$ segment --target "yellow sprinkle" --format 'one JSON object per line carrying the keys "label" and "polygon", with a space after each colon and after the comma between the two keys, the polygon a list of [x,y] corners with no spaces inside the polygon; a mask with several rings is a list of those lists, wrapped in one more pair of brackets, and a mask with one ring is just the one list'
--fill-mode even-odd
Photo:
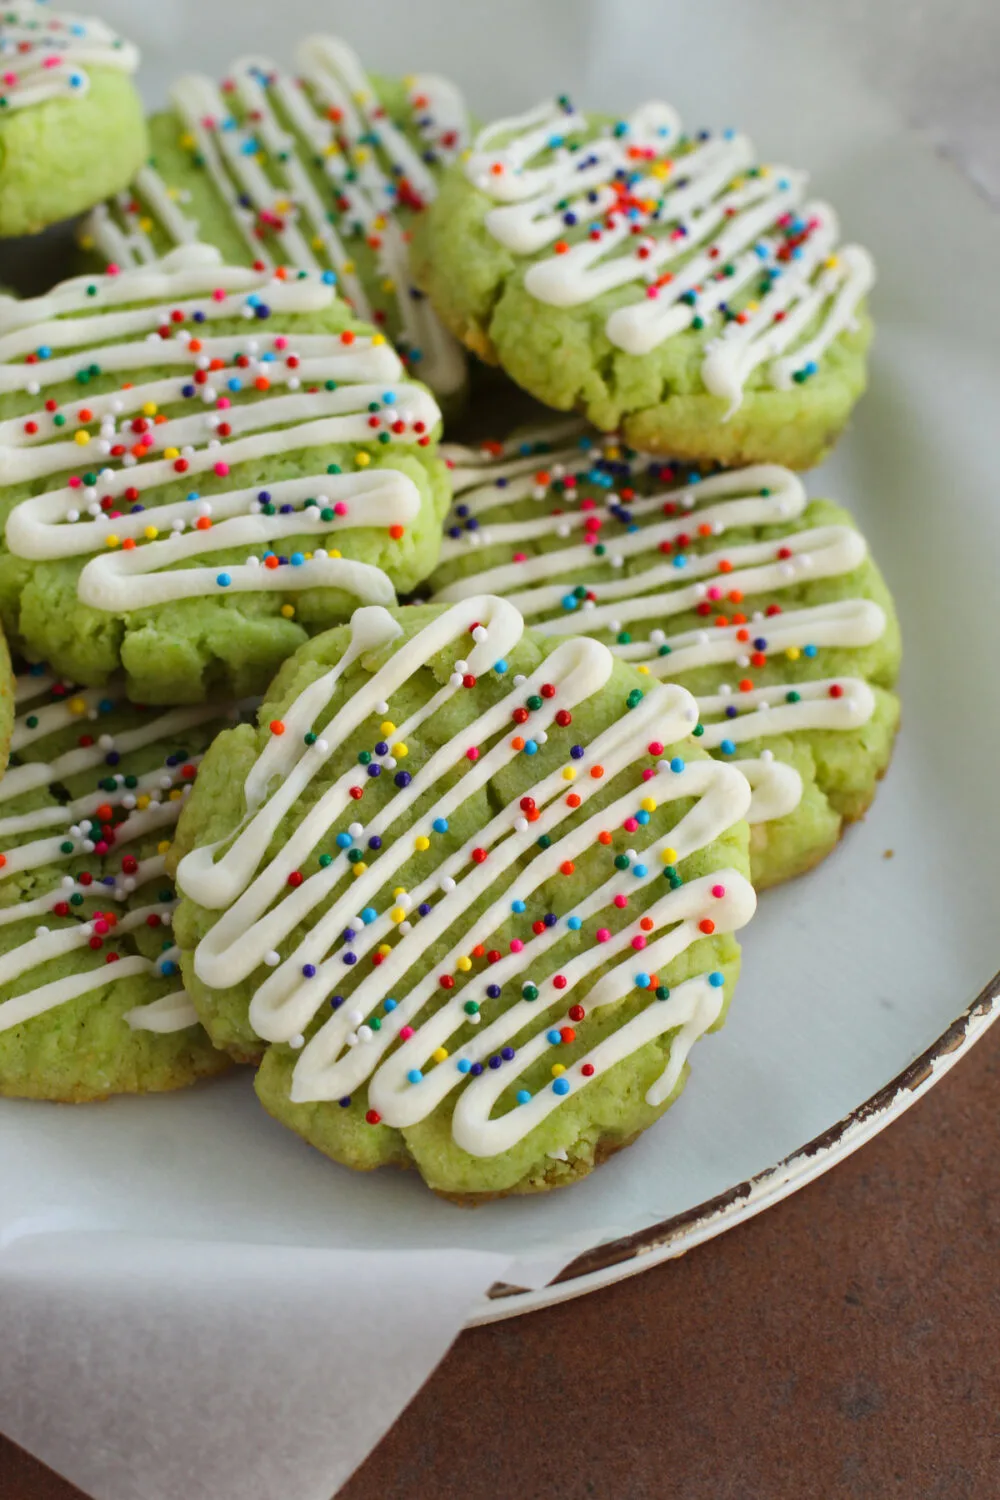
{"label": "yellow sprinkle", "polygon": [[137,797],[136,805],[139,810],[143,810],[149,806],[151,800],[148,794],[142,794]]}
{"label": "yellow sprinkle", "polygon": [[836,255],[831,255],[824,260],[823,264],[825,269],[835,269],[839,267],[840,263],[839,257]]}
{"label": "yellow sprinkle", "polygon": [[758,171],[758,176],[763,177],[769,177],[772,173],[772,168],[767,164],[759,166]]}
{"label": "yellow sprinkle", "polygon": [[180,197],[180,191],[175,187],[168,187],[167,194],[170,199],[174,201],[178,201]]}
{"label": "yellow sprinkle", "polygon": [[69,701],[67,706],[70,712],[75,715],[84,714],[87,710],[87,705],[84,699],[77,697]]}
{"label": "yellow sprinkle", "polygon": [[328,549],[328,556],[333,559],[338,559],[342,557],[340,549]]}
{"label": "yellow sprinkle", "polygon": [[394,889],[393,894],[394,899],[397,899],[407,893],[405,887],[398,887]]}
{"label": "yellow sprinkle", "polygon": [[647,665],[641,664],[637,664],[636,670],[640,673],[645,675],[649,675],[650,669]]}
{"label": "yellow sprinkle", "polygon": [[306,561],[312,560],[314,555],[311,551],[304,552],[304,557]]}
{"label": "yellow sprinkle", "polygon": [[786,658],[792,661],[797,661],[800,657],[801,653],[800,648],[796,647],[788,647],[785,652]]}
{"label": "yellow sprinkle", "polygon": [[80,238],[81,249],[90,250],[94,248],[94,240],[93,236],[87,235]]}
{"label": "yellow sprinkle", "polygon": [[394,757],[399,758],[405,758],[408,754],[408,748],[406,744],[402,742],[398,742],[392,745],[391,750]]}
{"label": "yellow sprinkle", "polygon": [[373,222],[373,227],[379,231],[384,230],[387,226],[388,220],[384,214],[379,214]]}
{"label": "yellow sprinkle", "polygon": [[390,944],[384,943],[379,945],[378,951],[381,956],[385,957],[389,955],[392,950]]}
{"label": "yellow sprinkle", "polygon": [[430,840],[425,836],[418,836],[415,840],[415,847],[418,852],[425,852],[430,846]]}
{"label": "yellow sprinkle", "polygon": [[114,534],[110,534],[105,538],[106,545],[110,548],[116,548],[119,544],[119,537]]}
{"label": "yellow sprinkle", "polygon": [[756,313],[759,309],[760,304],[756,301],[751,301],[746,307],[745,311],[750,314]]}
{"label": "yellow sprinkle", "polygon": [[368,466],[371,461],[371,457],[369,453],[365,451],[360,451],[355,456],[355,461],[357,466],[363,468]]}
{"label": "yellow sprinkle", "polygon": [[157,404],[151,401],[144,403],[142,410],[143,415],[150,417],[157,415],[159,409]]}
{"label": "yellow sprinkle", "polygon": [[434,1061],[438,1063],[441,1063],[448,1059],[449,1054],[446,1048],[442,1047],[437,1047],[431,1055]]}
{"label": "yellow sprinkle", "polygon": [[364,862],[360,862],[352,866],[354,878],[357,878],[367,872],[367,866]]}
{"label": "yellow sprinkle", "polygon": [[190,133],[183,133],[179,139],[179,144],[186,149],[193,149],[196,143],[194,135]]}
{"label": "yellow sprinkle", "polygon": [[356,267],[356,263],[352,260],[345,261],[342,269],[344,274],[349,275],[354,274]]}
{"label": "yellow sprinkle", "polygon": [[559,1063],[557,1063],[552,1065],[551,1070],[552,1077],[558,1077],[566,1071],[565,1066]]}
{"label": "yellow sprinkle", "polygon": [[565,767],[562,772],[562,778],[566,781],[573,781],[576,777],[576,772],[574,768],[570,767]]}
{"label": "yellow sprinkle", "polygon": [[323,241],[321,236],[315,235],[312,240],[312,249],[319,250],[323,248]]}
{"label": "yellow sprinkle", "polygon": [[157,852],[162,855],[166,853],[170,848],[170,840],[161,840],[157,846]]}
{"label": "yellow sprinkle", "polygon": [[175,447],[169,447],[164,450],[164,458],[171,460],[176,460],[179,456],[179,450]]}
{"label": "yellow sprinkle", "polygon": [[672,163],[668,162],[658,162],[652,168],[652,176],[663,179],[669,175],[672,168]]}
{"label": "yellow sprinkle", "polygon": [[91,434],[85,429],[78,429],[74,434],[74,441],[80,446],[84,446],[88,444],[91,439]]}
{"label": "yellow sprinkle", "polygon": [[402,82],[407,89],[411,89],[415,87],[416,81],[415,75],[409,74],[403,76]]}
{"label": "yellow sprinkle", "polygon": [[182,791],[178,788],[173,788],[169,794],[169,800],[174,801],[180,800],[182,796]]}
{"label": "yellow sprinkle", "polygon": [[471,155],[471,147],[466,147],[460,154],[460,159],[463,161],[468,160]]}
{"label": "yellow sprinkle", "polygon": [[148,540],[152,540],[158,537],[159,531],[157,527],[153,525],[149,525],[144,530],[144,535]]}
{"label": "yellow sprinkle", "polygon": [[372,347],[382,346],[386,341],[385,336],[379,333],[374,333],[371,338],[370,343]]}
{"label": "yellow sprinkle", "polygon": [[621,450],[618,446],[612,445],[605,450],[605,456],[610,460],[618,460],[621,456]]}
{"label": "yellow sprinkle", "polygon": [[140,219],[139,224],[140,229],[143,233],[148,234],[152,228],[152,220],[148,217],[144,217]]}
{"label": "yellow sprinkle", "polygon": [[354,153],[354,159],[356,163],[362,164],[368,161],[369,157],[369,154],[366,148],[358,147]]}
{"label": "yellow sprinkle", "polygon": [[404,909],[400,907],[392,908],[390,915],[392,921],[397,924],[401,923],[406,918],[406,913]]}
{"label": "yellow sprinkle", "polygon": [[677,851],[671,847],[667,847],[662,850],[660,858],[665,865],[672,865],[676,863],[677,859]]}
{"label": "yellow sprinkle", "polygon": [[284,214],[290,212],[292,205],[286,198],[278,201],[275,205],[276,210],[280,213]]}
{"label": "yellow sprinkle", "polygon": [[380,731],[383,736],[388,736],[394,733],[396,729],[396,725],[390,721],[386,720],[380,725]]}
{"label": "yellow sprinkle", "polygon": [[467,956],[460,956],[456,962],[456,968],[462,972],[467,972],[471,970],[472,966],[472,960]]}
{"label": "yellow sprinkle", "polygon": [[381,282],[381,290],[388,295],[393,295],[396,289],[396,285],[393,279],[387,278]]}
{"label": "yellow sprinkle", "polygon": [[293,605],[287,603],[281,606],[280,612],[283,617],[287,619],[292,619],[295,615],[295,609]]}
{"label": "yellow sprinkle", "polygon": [[657,804],[654,798],[650,797],[645,797],[640,804],[641,810],[651,813],[656,810]]}

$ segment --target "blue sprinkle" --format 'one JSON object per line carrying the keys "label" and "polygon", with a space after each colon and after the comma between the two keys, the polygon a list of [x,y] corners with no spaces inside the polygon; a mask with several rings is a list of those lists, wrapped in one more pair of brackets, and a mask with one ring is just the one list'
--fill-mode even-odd
{"label": "blue sprinkle", "polygon": [[524,749],[524,753],[529,756],[533,756],[537,753],[538,747],[537,742],[532,739],[530,739],[525,742]]}
{"label": "blue sprinkle", "polygon": [[377,917],[377,911],[372,907],[366,907],[361,913],[362,921],[366,926],[375,921]]}
{"label": "blue sprinkle", "polygon": [[648,825],[650,818],[650,814],[644,810],[639,810],[634,815],[637,822],[638,823],[643,826]]}
{"label": "blue sprinkle", "polygon": [[525,1105],[530,1102],[532,1096],[529,1091],[522,1089],[516,1093],[516,1100],[519,1105]]}
{"label": "blue sprinkle", "polygon": [[650,975],[645,972],[639,972],[634,977],[634,981],[637,987],[644,989],[650,987]]}
{"label": "blue sprinkle", "polygon": [[338,1102],[341,1108],[346,1108],[350,1106],[351,1102],[350,1096],[341,1097]]}
{"label": "blue sprinkle", "polygon": [[332,271],[327,270],[322,273],[321,278],[322,282],[326,285],[334,285],[337,279],[335,275]]}
{"label": "blue sprinkle", "polygon": [[408,786],[412,779],[411,774],[405,771],[396,773],[394,780],[397,787],[404,788]]}
{"label": "blue sprinkle", "polygon": [[672,772],[677,773],[683,772],[685,768],[685,763],[683,759],[679,757],[673,757],[670,762],[670,768]]}
{"label": "blue sprinkle", "polygon": [[518,914],[522,914],[526,908],[525,901],[517,899],[512,902],[512,911]]}
{"label": "blue sprinkle", "polygon": [[546,1039],[551,1045],[557,1045],[561,1043],[561,1036],[558,1030],[553,1029],[547,1032]]}
{"label": "blue sprinkle", "polygon": [[714,971],[708,975],[709,984],[713,987],[717,988],[724,985],[725,979],[724,975],[718,971]]}
{"label": "blue sprinkle", "polygon": [[410,1069],[407,1074],[408,1081],[412,1084],[417,1084],[421,1082],[423,1078],[422,1072],[418,1069]]}
{"label": "blue sprinkle", "polygon": [[330,1002],[331,1008],[335,1010],[340,1008],[344,1002],[344,997],[340,995],[335,995],[330,998]]}
{"label": "blue sprinkle", "polygon": [[572,747],[570,753],[572,758],[577,760],[583,758],[585,752],[582,746],[577,745]]}
{"label": "blue sprinkle", "polygon": [[567,918],[567,924],[570,929],[577,932],[582,926],[582,919],[574,915]]}
{"label": "blue sprinkle", "polygon": [[805,646],[803,649],[803,654],[808,658],[815,658],[818,653],[818,648],[814,645],[810,644]]}
{"label": "blue sprinkle", "polygon": [[481,1063],[475,1061],[469,1070],[473,1077],[479,1077],[484,1071]]}
{"label": "blue sprinkle", "polygon": [[468,1074],[471,1070],[471,1064],[466,1058],[458,1059],[457,1066],[458,1071],[463,1074]]}
{"label": "blue sprinkle", "polygon": [[232,581],[230,573],[222,572],[216,576],[216,583],[221,587],[226,587],[230,585]]}
{"label": "blue sprinkle", "polygon": [[368,847],[372,850],[377,852],[382,846],[382,840],[378,835],[373,835],[368,841]]}
{"label": "blue sprinkle", "polygon": [[346,849],[352,844],[352,839],[351,835],[345,832],[341,832],[336,835],[336,842],[339,848]]}
{"label": "blue sprinkle", "polygon": [[488,1059],[488,1066],[494,1071],[500,1068],[502,1060],[500,1056],[494,1055]]}
{"label": "blue sprinkle", "polygon": [[227,387],[231,392],[236,393],[242,389],[242,381],[237,377],[232,377],[227,380]]}
{"label": "blue sprinkle", "polygon": [[299,552],[291,553],[290,562],[292,566],[301,566],[305,561],[304,555]]}
{"label": "blue sprinkle", "polygon": [[673,559],[673,566],[678,569],[682,569],[687,566],[688,558],[682,554],[678,554]]}
{"label": "blue sprinkle", "polygon": [[553,1082],[552,1087],[554,1093],[559,1096],[564,1096],[568,1094],[571,1086],[568,1080],[563,1077],[559,1077]]}
{"label": "blue sprinkle", "polygon": [[448,822],[444,817],[439,817],[434,819],[432,826],[433,831],[439,834],[442,834],[448,831]]}
{"label": "blue sprinkle", "polygon": [[397,1001],[391,997],[384,1000],[383,1007],[385,1014],[391,1014],[397,1007]]}
{"label": "blue sprinkle", "polygon": [[644,878],[648,872],[647,865],[638,862],[633,868],[633,874],[639,878]]}
{"label": "blue sprinkle", "polygon": [[720,749],[724,755],[733,755],[736,751],[736,745],[731,739],[727,738],[720,742]]}
{"label": "blue sprinkle", "polygon": [[395,403],[396,399],[395,391],[389,390],[382,393],[382,400],[384,404],[391,405]]}
{"label": "blue sprinkle", "polygon": [[498,675],[502,675],[508,671],[508,664],[505,660],[501,659],[494,664],[494,670]]}

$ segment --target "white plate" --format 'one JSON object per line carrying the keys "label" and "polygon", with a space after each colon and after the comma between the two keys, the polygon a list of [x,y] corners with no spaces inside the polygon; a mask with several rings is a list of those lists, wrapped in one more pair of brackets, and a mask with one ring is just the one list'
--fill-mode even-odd
{"label": "white plate", "polygon": [[[475,104],[483,113],[525,106],[553,77],[611,107],[666,87],[692,120],[746,121],[765,149],[810,163],[853,235],[872,246],[881,268],[871,389],[833,461],[809,481],[811,490],[853,505],[898,598],[906,646],[904,726],[892,769],[870,816],[817,873],[767,896],[745,942],[745,971],[726,1030],[697,1047],[689,1090],[660,1126],[572,1191],[460,1212],[398,1173],[358,1177],[333,1166],[261,1115],[245,1075],[177,1097],[125,1101],[74,1111],[16,1102],[0,1105],[0,1244],[29,1230],[104,1229],[245,1243],[363,1248],[459,1245],[542,1257],[561,1247],[568,1256],[604,1245],[607,1264],[574,1287],[579,1291],[676,1252],[793,1189],[887,1121],[914,1095],[912,1080],[894,1102],[866,1105],[939,1039],[985,987],[999,963],[1000,832],[995,789],[1000,742],[996,581],[1000,576],[1000,505],[993,448],[1000,401],[1000,323],[995,292],[1000,226],[954,170],[898,126],[885,107],[830,55],[805,68],[761,28],[752,6],[689,7],[683,37],[669,31],[607,31],[601,8],[580,5],[572,28],[562,6],[531,15],[533,46],[499,26],[487,54],[472,50],[468,20],[434,36],[435,64],[481,81]],[[221,66],[233,45],[235,5],[218,5],[188,33],[160,29],[161,73],[189,65],[193,34]],[[401,27],[375,40],[344,16],[347,31],[391,70],[426,37],[426,11],[393,11]],[[315,7],[290,2],[262,15],[260,44],[285,52],[283,32],[315,22]],[[485,1318],[571,1294],[562,1288],[478,1311]],[[962,1034],[969,1046],[992,1014],[988,1004]],[[799,1149],[822,1137],[832,1142],[819,1157]],[[928,1087],[955,1055],[944,1056],[919,1087]],[[621,1239],[645,1248],[622,1262]],[[152,29],[169,6],[138,18]],[[738,1188],[756,1178],[761,1184],[745,1202]],[[698,55],[713,59],[708,72],[689,64]]]}

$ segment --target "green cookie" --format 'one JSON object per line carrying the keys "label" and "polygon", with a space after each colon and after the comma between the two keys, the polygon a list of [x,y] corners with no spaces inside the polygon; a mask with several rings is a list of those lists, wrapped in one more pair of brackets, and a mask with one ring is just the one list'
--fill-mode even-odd
{"label": "green cookie", "polygon": [[173,87],[170,110],[151,119],[152,157],[125,192],[97,209],[83,229],[83,244],[117,265],[136,265],[194,238],[217,245],[232,264],[280,264],[332,271],[354,312],[387,332],[411,369],[448,404],[459,400],[465,384],[465,356],[411,280],[408,243],[413,226],[436,194],[439,172],[468,144],[468,120],[460,93],[449,80],[425,73],[401,81],[369,77],[351,48],[335,37],[311,37],[299,47],[297,74],[286,73],[258,58],[239,60],[221,87],[204,75],[183,76]]}
{"label": "green cookie", "polygon": [[136,48],[116,35],[103,22],[60,13],[32,4],[13,4],[0,11],[0,238],[33,234],[58,221],[79,214],[126,185],[145,157],[148,147],[142,105],[130,79],[140,60]]}
{"label": "green cookie", "polygon": [[700,462],[742,463],[772,461],[803,469],[817,462],[838,436],[865,384],[865,353],[872,331],[863,300],[875,276],[870,256],[858,245],[837,246],[837,220],[829,205],[805,201],[805,173],[760,164],[746,136],[683,135],[675,111],[654,101],[621,121],[579,114],[562,98],[482,131],[463,163],[452,168],[414,237],[414,271],[446,324],[471,350],[502,368],[527,391],[558,410],[578,410],[600,429],[617,430],[638,449]]}
{"label": "green cookie", "polygon": [[595,641],[548,642],[523,631],[521,616],[504,600],[483,595],[449,608],[361,609],[348,626],[311,642],[282,667],[254,728],[246,724],[220,737],[206,760],[177,834],[178,881],[183,897],[176,924],[188,989],[212,1038],[242,1058],[264,1052],[256,1087],[267,1110],[339,1162],[355,1168],[413,1164],[433,1190],[462,1199],[544,1189],[573,1181],[649,1126],[680,1093],[694,1040],[721,1023],[740,957],[733,933],[753,914],[754,895],[746,879],[748,785],[737,772],[706,757],[691,736],[698,709],[683,688],[649,682]]}
{"label": "green cookie", "polygon": [[77,690],[34,666],[17,680],[18,712],[10,765],[0,788],[0,1094],[80,1103],[112,1094],[158,1091],[182,1087],[226,1067],[228,1060],[211,1046],[185,993],[169,928],[176,902],[164,855],[204,749],[228,717],[223,709],[199,707],[156,712],[127,704],[120,688]]}
{"label": "green cookie", "polygon": [[436,601],[452,601],[485,591],[501,593],[521,610],[532,629],[552,639],[584,632],[604,641],[645,675],[683,683],[700,701],[705,749],[740,766],[751,782],[751,866],[758,890],[808,869],[832,850],[846,822],[862,817],[888,764],[898,723],[899,628],[890,594],[850,514],[826,500],[809,501],[797,475],[773,465],[703,475],[578,431],[565,423],[548,434],[472,450],[447,446],[455,496],[440,565],[428,584]]}
{"label": "green cookie", "polygon": [[409,380],[385,336],[354,319],[321,272],[269,273],[222,265],[215,248],[187,245],[154,265],[65,282],[38,300],[0,300],[0,514],[7,531],[0,555],[0,613],[12,643],[77,681],[96,685],[124,666],[131,698],[164,704],[261,693],[280,663],[310,636],[348,617],[358,602],[389,603],[427,576],[436,561],[448,495],[445,469],[435,455],[439,409],[425,388]]}
{"label": "green cookie", "polygon": [[13,672],[5,637],[0,630],[0,777],[7,764],[14,721],[15,709]]}

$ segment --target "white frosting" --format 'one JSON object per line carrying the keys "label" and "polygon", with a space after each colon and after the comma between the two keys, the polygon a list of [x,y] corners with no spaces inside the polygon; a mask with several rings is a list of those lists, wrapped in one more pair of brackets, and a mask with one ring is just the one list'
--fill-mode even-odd
{"label": "white frosting", "polygon": [[50,9],[46,4],[4,4],[0,19],[0,115],[59,98],[84,98],[92,87],[88,68],[102,67],[133,73],[139,65],[139,51],[99,19]]}
{"label": "white frosting", "polygon": [[[809,376],[834,338],[853,326],[858,307],[875,280],[872,258],[858,245],[836,249],[838,229],[835,212],[825,203],[805,203],[807,174],[778,166],[757,166],[752,142],[738,133],[699,142],[678,157],[679,120],[670,106],[652,101],[615,126],[590,127],[585,117],[554,102],[489,127],[479,134],[464,164],[467,178],[499,205],[485,213],[485,227],[505,248],[520,256],[535,256],[552,247],[553,255],[533,262],[524,275],[524,286],[538,300],[559,307],[583,306],[616,289],[635,287],[640,295],[609,312],[603,327],[610,342],[630,355],[643,356],[694,323],[712,328],[700,371],[707,391],[726,400],[730,416],[739,405],[748,375],[761,364],[770,385],[787,388],[796,375]],[[724,305],[764,277],[767,287],[731,321],[723,321]],[[581,224],[592,227],[586,238],[572,239]],[[570,136],[580,142],[574,151],[565,142]]]}
{"label": "white frosting", "polygon": [[[558,536],[567,543],[518,561],[486,567],[440,588],[434,600],[451,602],[486,589],[502,591],[539,634],[559,636],[601,630],[628,633],[633,625],[646,626],[638,639],[614,644],[611,650],[656,677],[669,678],[703,667],[729,664],[746,669],[755,639],[765,639],[767,654],[825,647],[860,648],[880,640],[886,628],[885,612],[873,599],[843,599],[765,616],[750,612],[744,624],[707,626],[669,635],[661,628],[671,617],[742,592],[751,612],[753,595],[778,596],[809,581],[853,573],[868,557],[865,539],[851,526],[810,527],[767,542],[746,542],[692,553],[677,567],[677,540],[693,533],[701,544],[735,529],[795,522],[805,511],[808,497],[799,476],[775,465],[729,471],[622,503],[617,491],[582,506],[572,494],[556,515],[551,483],[589,475],[601,448],[578,443],[558,446],[566,432],[561,425],[550,430],[551,452],[517,453],[543,433],[487,452],[448,448],[453,488],[462,517],[477,528],[443,542],[442,562],[468,557],[471,550]],[[737,705],[739,716],[705,726],[705,748],[808,729],[858,729],[875,713],[875,696],[863,679],[850,677],[796,685],[798,701],[786,701],[791,683],[749,692],[725,692],[698,698],[701,715],[711,718]],[[755,790],[749,821],[762,822],[792,810],[801,798],[801,780],[792,768],[761,770],[758,762],[736,760]],[[622,577],[585,584],[586,597],[569,610],[564,606],[580,575],[600,561],[592,549],[602,538],[607,550],[602,561],[622,567]],[[533,498],[547,503],[543,514],[504,521],[491,520],[491,512]],[[624,520],[635,528],[610,540],[602,529]],[[641,569],[626,575],[626,563]]]}
{"label": "white frosting", "polygon": [[[269,59],[251,56],[236,60],[222,89],[205,75],[187,75],[175,82],[171,102],[250,255],[270,265],[260,229],[272,235],[288,265],[335,271],[342,292],[360,317],[373,318],[372,305],[352,256],[351,240],[363,237],[374,254],[378,284],[393,297],[398,342],[416,357],[414,372],[442,396],[456,392],[465,380],[465,356],[410,279],[408,235],[396,214],[400,205],[418,209],[434,200],[437,183],[422,154],[386,114],[356,54],[338,37],[312,36],[298,50],[299,77],[282,72]],[[120,265],[142,264],[154,258],[154,246],[144,220],[149,214],[174,245],[198,238],[199,226],[154,168],[146,167],[130,192],[94,211],[86,229],[106,258]],[[405,80],[420,139],[439,162],[453,161],[468,141],[468,122],[461,94],[450,81],[427,73]],[[326,183],[320,188],[314,179],[315,163],[320,160]],[[229,105],[237,100],[244,118],[238,122]]]}
{"label": "white frosting", "polygon": [[[154,265],[67,282],[32,303],[0,303],[0,391],[50,388],[70,380],[92,360],[104,371],[139,377],[118,390],[76,400],[0,422],[0,468],[7,483],[31,483],[77,471],[70,482],[34,495],[15,506],[7,520],[6,541],[14,555],[32,559],[91,557],[79,576],[79,598],[98,609],[120,612],[204,594],[339,588],[371,604],[394,602],[392,583],[381,569],[338,556],[336,544],[359,528],[383,528],[400,537],[420,517],[421,495],[411,476],[390,466],[330,476],[323,465],[296,479],[199,495],[199,476],[223,477],[241,463],[282,470],[282,458],[347,442],[379,450],[381,434],[397,448],[426,444],[441,415],[428,392],[405,379],[402,364],[382,336],[263,332],[268,320],[255,317],[254,307],[305,313],[331,307],[336,294],[317,277],[274,279],[267,274],[220,265],[218,253],[204,246],[184,246]],[[326,544],[276,568],[266,561],[272,544],[296,535],[313,535]],[[211,334],[212,321],[248,313],[252,321],[246,336]],[[187,499],[142,508],[181,476],[193,486]],[[198,567],[194,560],[232,548],[248,550],[244,561]],[[164,419],[159,408],[184,400],[190,413]],[[177,375],[142,378],[151,369],[176,368]]]}
{"label": "white frosting", "polygon": [[[111,736],[100,733],[102,715],[125,703],[121,688],[71,689],[49,702],[54,678],[32,672],[17,679],[16,700],[20,710],[11,741],[14,756],[77,724],[93,742],[63,750],[48,761],[25,761],[10,767],[0,783],[0,837],[6,845],[0,866],[0,885],[11,877],[105,851],[100,810],[107,806],[114,816],[125,814],[114,828],[113,849],[125,855],[130,844],[160,829],[169,838],[181,812],[200,754],[187,756],[175,766],[162,765],[134,777],[121,769],[133,752],[158,743],[175,744],[188,730],[226,717],[217,705],[170,709],[153,713]],[[162,853],[136,861],[131,874],[121,870],[109,885],[99,876],[88,884],[68,875],[40,897],[27,897],[0,908],[0,928],[38,917],[35,934],[0,956],[0,991],[48,962],[90,947],[93,937],[113,939],[142,927],[151,918],[167,932],[177,901],[146,900],[101,930],[99,917],[67,925],[58,907],[65,905],[72,916],[73,899],[121,905],[166,875]],[[138,955],[125,955],[112,962],[98,946],[93,966],[55,981],[42,982],[0,1002],[0,1032],[122,979],[177,973],[179,950],[171,946],[155,962]],[[165,1034],[195,1025],[197,1018],[186,994],[180,990],[132,1009],[125,1018],[131,1028]],[[5,809],[35,790],[60,784],[89,771],[112,783],[69,800],[18,812]],[[54,912],[61,924],[50,928],[44,919]],[[111,750],[118,760],[107,765]]]}
{"label": "white frosting", "polygon": [[[463,689],[463,673],[481,676],[515,647],[524,627],[519,613],[505,600],[483,595],[458,603],[392,652],[307,745],[345,670],[358,658],[391,645],[401,627],[378,607],[355,613],[349,652],[294,701],[246,779],[246,812],[233,838],[188,853],[177,872],[182,893],[222,915],[195,949],[194,970],[205,985],[233,985],[264,969],[254,988],[249,1020],[261,1038],[303,1047],[293,1073],[292,1098],[298,1102],[343,1098],[367,1082],[369,1102],[387,1124],[403,1127],[423,1118],[459,1085],[465,1085],[452,1124],[458,1145],[484,1157],[507,1150],[565,1098],[652,1038],[680,1028],[664,1073],[646,1097],[660,1104],[676,1086],[689,1045],[719,1016],[722,977],[692,979],[627,1023],[563,1072],[567,1084],[545,1088],[501,1117],[490,1115],[498,1093],[551,1045],[545,1034],[572,1021],[551,1019],[498,1070],[480,1065],[554,1005],[581,1005],[586,1014],[636,991],[635,973],[664,967],[698,938],[707,919],[718,933],[742,927],[755,909],[751,886],[734,870],[670,887],[640,916],[651,921],[649,941],[638,921],[596,939],[591,926],[629,892],[663,875],[665,850],[674,863],[712,842],[746,813],[751,793],[742,775],[718,761],[657,761],[647,743],[672,744],[690,734],[698,709],[685,689],[654,683],[640,702],[585,746],[582,757],[557,764],[530,787],[538,818],[505,807],[409,891],[397,893],[398,908],[377,912],[369,903],[409,864],[417,839],[438,837],[433,822],[452,817],[517,757],[510,713],[536,693],[540,704],[522,730],[542,746],[561,710],[571,711],[606,686],[613,666],[608,648],[586,638],[562,642],[532,675],[431,754],[386,806],[355,832],[355,848],[387,832],[419,798],[434,790],[433,808],[365,864],[351,864],[344,849],[299,882],[290,880],[351,809],[364,810],[349,794],[360,773],[354,764],[317,795],[314,780],[372,714],[392,713],[392,697],[428,662],[450,648],[465,655],[440,688],[387,738],[404,743]],[[472,968],[467,954],[490,941],[509,918],[512,902],[529,901],[561,868],[595,846],[599,831],[622,825],[647,797],[654,807],[691,798],[690,811],[621,872],[609,857],[610,877],[570,914],[589,942],[562,965],[557,985],[547,954],[567,932],[568,917],[494,958],[481,976],[455,986],[444,1006],[422,1019],[443,974],[461,977]],[[485,983],[522,985],[530,977],[541,998],[517,1000],[432,1069],[432,1055],[469,1023],[464,1003],[481,998]],[[585,806],[596,765],[610,778],[645,759],[653,775],[565,833],[573,793]],[[358,963],[378,960],[304,1046],[301,1039],[345,973],[344,951],[334,951],[346,928]],[[409,971],[433,943],[449,947],[434,972],[414,980]],[[268,863],[276,832],[290,810],[309,807]],[[367,1025],[382,1002],[398,993],[405,997]]]}

